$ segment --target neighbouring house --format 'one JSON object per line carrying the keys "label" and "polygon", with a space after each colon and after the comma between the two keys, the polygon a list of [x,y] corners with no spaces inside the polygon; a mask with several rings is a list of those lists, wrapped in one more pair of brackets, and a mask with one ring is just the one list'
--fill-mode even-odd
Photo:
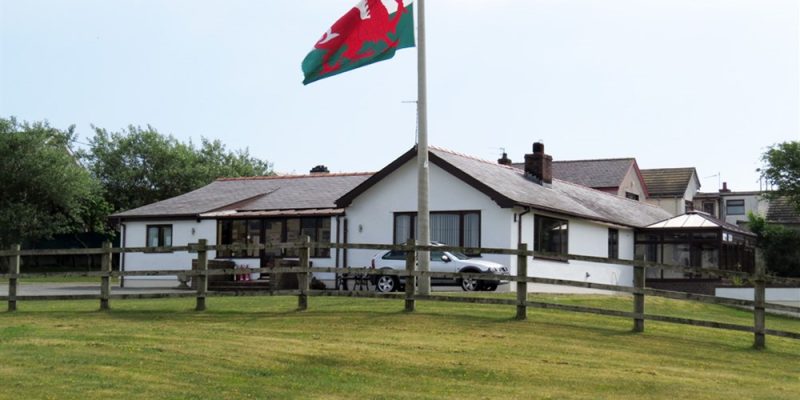
{"label": "neighbouring house", "polygon": [[[643,201],[648,197],[648,190],[635,158],[616,158],[612,159],[573,160],[563,161],[553,161],[552,166],[553,178],[573,183],[634,200]],[[514,167],[524,169],[524,163],[513,163]],[[503,163],[501,158],[499,162]]]}
{"label": "neighbouring house", "polygon": [[763,197],[761,191],[732,191],[727,187],[727,182],[723,182],[723,187],[716,193],[712,192],[710,193],[698,192],[694,198],[694,207],[730,224],[739,225],[743,225],[747,223],[750,212],[764,216],[768,215],[769,201]]}
{"label": "neighbouring house", "polygon": [[[343,241],[347,235],[342,219],[346,211],[336,206],[334,201],[370,177],[370,173],[337,174],[321,172],[297,176],[275,176],[221,179],[189,193],[131,210],[114,214],[110,217],[119,223],[123,247],[184,246],[206,238],[209,244],[245,244],[276,242],[292,242],[306,234],[315,242]],[[120,268],[129,271],[161,269],[189,269],[194,255],[183,252],[162,253],[129,253],[120,258]],[[268,265],[277,258],[297,257],[296,250],[282,250],[209,252],[209,258],[232,260],[238,265],[261,267]],[[321,248],[312,250],[313,266],[332,267],[343,265],[344,260],[339,252]],[[334,279],[324,274],[319,279]],[[327,169],[315,167],[318,172]]]}
{"label": "neighbouring house", "polygon": [[642,169],[641,173],[644,179],[648,192],[647,202],[655,205],[665,210],[674,216],[683,214],[688,211],[692,211],[694,206],[693,200],[701,185],[695,168],[692,167],[681,168]]}
{"label": "neighbouring house", "polygon": [[[634,230],[668,218],[670,214],[655,206],[554,178],[552,171],[552,158],[544,153],[544,145],[535,143],[532,154],[526,154],[524,169],[516,168],[433,147],[429,150],[430,166],[430,187],[429,191],[431,239],[454,246],[471,247],[516,248],[519,243],[526,243],[531,250],[632,260],[634,256]],[[417,185],[416,149],[412,148],[336,201],[337,207],[345,209],[350,229],[348,239],[354,243],[403,243],[416,233]],[[530,276],[632,286],[632,269],[618,264],[571,261],[567,262],[537,257],[528,264]],[[351,266],[367,266],[375,251],[353,249],[347,252]],[[516,256],[490,254],[473,254],[511,267],[512,273],[516,272]]]}

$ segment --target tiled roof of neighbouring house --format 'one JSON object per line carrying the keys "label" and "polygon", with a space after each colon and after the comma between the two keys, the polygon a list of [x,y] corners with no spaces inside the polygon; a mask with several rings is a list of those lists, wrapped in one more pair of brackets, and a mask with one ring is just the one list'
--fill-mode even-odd
{"label": "tiled roof of neighbouring house", "polygon": [[[577,160],[563,161],[553,161],[552,166],[552,171],[553,177],[562,180],[593,188],[615,188],[621,186],[623,181],[635,162],[635,158],[618,158],[614,159]],[[517,168],[524,169],[524,163],[517,163],[512,165]]]}
{"label": "tiled roof of neighbouring house", "polygon": [[692,178],[697,179],[696,170],[692,166],[685,168],[644,169],[641,172],[647,186],[650,197],[671,196],[682,196],[686,191]]}
{"label": "tiled roof of neighbouring house", "polygon": [[206,186],[182,195],[134,209],[114,214],[110,217],[127,219],[184,216],[198,216],[208,212],[284,210],[331,209],[336,208],[335,200],[355,187],[371,176],[371,173],[352,173],[348,174],[321,173],[317,174],[292,176],[274,176],[220,179]]}
{"label": "tiled roof of neighbouring house", "polygon": [[766,218],[768,222],[783,224],[800,224],[800,213],[791,205],[787,197],[781,197],[781,198],[770,200]]}
{"label": "tiled roof of neighbouring house", "polygon": [[[510,166],[506,166],[439,148],[431,147],[429,153],[431,162],[490,197],[502,207],[520,206],[533,208],[537,210],[636,227],[642,227],[670,217],[669,213],[655,206],[628,199],[557,179],[549,187],[536,183],[520,169]],[[413,148],[336,202],[341,207],[345,207],[360,194],[389,174],[416,156],[416,149]]]}

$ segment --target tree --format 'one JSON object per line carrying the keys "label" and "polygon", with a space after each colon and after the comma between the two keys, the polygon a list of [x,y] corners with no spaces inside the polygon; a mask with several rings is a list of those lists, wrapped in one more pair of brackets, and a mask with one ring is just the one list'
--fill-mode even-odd
{"label": "tree", "polygon": [[774,185],[776,189],[765,194],[768,198],[773,199],[785,196],[796,210],[800,211],[800,141],[791,141],[778,144],[772,147],[762,155],[762,160],[765,164],[761,171],[761,175],[769,184]]}
{"label": "tree", "polygon": [[114,211],[128,210],[179,195],[201,187],[221,177],[272,175],[271,163],[250,156],[248,150],[230,152],[219,140],[209,141],[203,137],[200,148],[196,148],[192,142],[182,143],[170,135],[163,135],[151,126],[145,128],[130,126],[126,130],[110,133],[104,129],[94,127],[95,135],[90,141],[90,149],[81,155],[86,160],[92,173],[104,188],[106,200],[113,206]]}
{"label": "tree", "polygon": [[0,188],[0,246],[5,248],[11,244],[27,242],[50,237],[57,234],[91,231],[100,232],[105,231],[105,217],[110,209],[101,196],[101,188],[86,169],[78,162],[72,150],[75,136],[73,126],[64,131],[51,127],[47,122],[19,123],[14,118],[0,119]]}
{"label": "tree", "polygon": [[749,221],[748,226],[757,236],[757,247],[761,249],[763,255],[767,270],[779,276],[792,277],[800,277],[800,232],[785,227],[781,225],[769,224],[763,217],[750,213],[748,216]]}

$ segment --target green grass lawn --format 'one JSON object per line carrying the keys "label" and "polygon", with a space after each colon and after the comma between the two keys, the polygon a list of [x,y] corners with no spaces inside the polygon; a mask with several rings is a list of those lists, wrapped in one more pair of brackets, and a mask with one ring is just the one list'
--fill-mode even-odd
{"label": "green grass lawn", "polygon": [[[401,300],[334,298],[309,298],[310,310],[297,313],[295,297],[254,297],[246,298],[209,298],[207,312],[195,313],[193,299],[112,301],[112,312],[99,312],[97,301],[57,302],[20,302],[18,313],[0,313],[0,399],[180,398],[185,399],[288,398],[376,399],[431,398],[483,399],[488,398],[563,398],[797,399],[800,392],[800,340],[767,337],[768,350],[752,350],[752,334],[652,322],[648,321],[645,334],[630,334],[631,320],[557,311],[530,309],[528,321],[513,321],[514,307],[418,301],[416,313],[403,313]],[[752,313],[731,308],[653,298],[647,301],[647,312],[746,324],[752,324]],[[631,302],[627,296],[530,296],[538,300],[629,310]],[[768,327],[800,332],[800,320],[768,316]]]}

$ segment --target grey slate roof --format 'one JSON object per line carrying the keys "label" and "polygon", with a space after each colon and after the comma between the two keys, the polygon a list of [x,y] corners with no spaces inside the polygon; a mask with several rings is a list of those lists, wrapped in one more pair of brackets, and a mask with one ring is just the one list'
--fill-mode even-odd
{"label": "grey slate roof", "polygon": [[367,179],[372,173],[354,173],[352,174],[316,174],[297,176],[278,176],[220,179],[194,191],[175,197],[134,209],[114,214],[110,217],[128,219],[155,217],[182,217],[194,216],[213,211],[235,210],[248,211],[278,210],[321,209],[336,209],[335,200]]}
{"label": "grey slate roof", "polygon": [[[436,147],[429,147],[429,161],[485,194],[502,207],[520,206],[570,216],[634,227],[642,227],[670,217],[669,213],[655,206],[625,198],[554,178],[552,185],[546,186],[537,183],[521,169],[475,158]],[[336,205],[343,208],[349,206],[353,200],[401,166],[415,159],[416,155],[416,148],[412,148],[394,161],[336,201]]]}
{"label": "grey slate roof", "polygon": [[696,169],[692,167],[684,168],[643,169],[641,171],[651,197],[670,196],[682,196],[686,191],[692,178],[697,179]]}
{"label": "grey slate roof", "polygon": [[550,187],[543,186],[526,177],[524,171],[518,168],[506,166],[441,149],[432,147],[430,153],[471,177],[487,186],[495,192],[509,199],[515,204],[595,220],[615,223],[628,226],[643,227],[670,217],[669,213],[655,206],[599,191],[574,183],[559,179],[554,179]]}
{"label": "grey slate roof", "polygon": [[[618,158],[614,159],[577,160],[563,161],[554,161],[552,165],[553,178],[562,180],[593,188],[615,188],[620,186],[635,162],[635,158]],[[517,168],[524,169],[524,163],[512,164]]]}
{"label": "grey slate roof", "polygon": [[800,213],[791,205],[786,197],[770,200],[766,218],[768,222],[783,224],[800,224]]}

